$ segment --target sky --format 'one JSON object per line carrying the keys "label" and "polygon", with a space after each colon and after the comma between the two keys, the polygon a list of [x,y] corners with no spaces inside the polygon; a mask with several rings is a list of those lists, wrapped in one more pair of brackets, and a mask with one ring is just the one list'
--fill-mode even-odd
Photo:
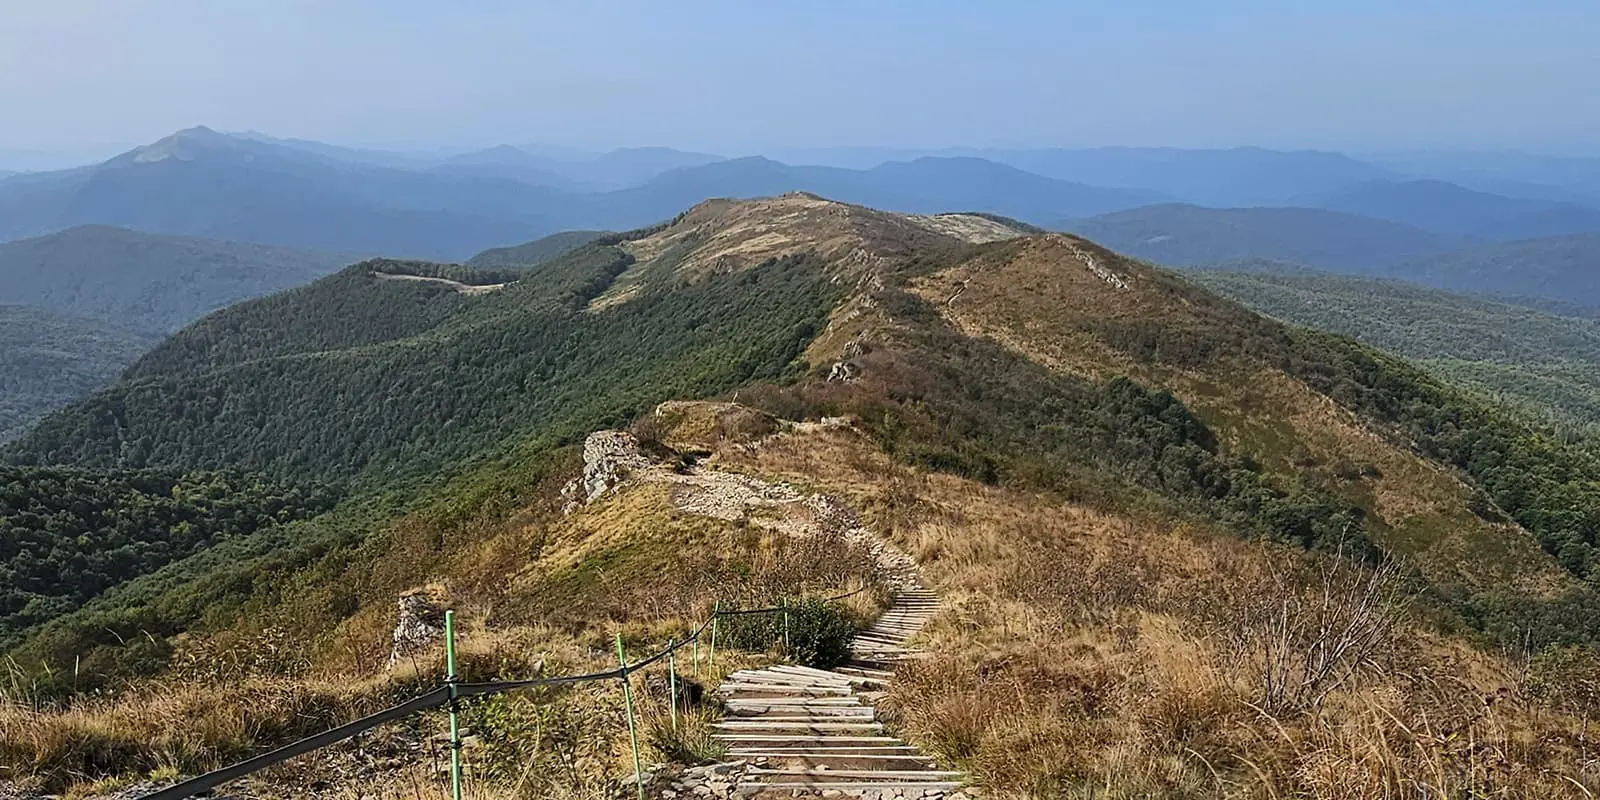
{"label": "sky", "polygon": [[908,148],[1139,145],[1206,147],[1246,145],[1347,150],[1506,149],[1600,156],[1600,3],[1593,0],[1125,0],[1095,2],[1000,0],[567,0],[0,0],[0,151],[83,152],[118,149],[194,125],[367,146],[416,147],[540,143],[586,148],[664,145],[735,155],[779,148],[861,145]]}

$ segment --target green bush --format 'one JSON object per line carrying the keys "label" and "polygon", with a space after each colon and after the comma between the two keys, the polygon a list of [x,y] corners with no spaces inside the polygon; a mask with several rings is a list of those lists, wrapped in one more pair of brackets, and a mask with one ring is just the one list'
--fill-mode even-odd
{"label": "green bush", "polygon": [[[842,605],[814,598],[787,602],[788,640],[785,656],[796,663],[825,670],[844,663],[850,658],[850,644],[858,628],[857,622]],[[785,639],[783,610],[762,613],[742,614],[723,617],[719,623],[719,643],[737,649],[752,651],[763,651],[774,648],[783,648]]]}

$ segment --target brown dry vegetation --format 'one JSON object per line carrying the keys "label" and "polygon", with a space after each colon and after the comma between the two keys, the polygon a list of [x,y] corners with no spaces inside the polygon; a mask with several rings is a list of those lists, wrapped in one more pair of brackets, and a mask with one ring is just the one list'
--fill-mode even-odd
{"label": "brown dry vegetation", "polygon": [[[664,485],[630,485],[567,517],[560,513],[559,487],[567,473],[544,478],[533,503],[509,512],[487,511],[454,521],[436,511],[409,515],[305,588],[229,630],[183,640],[167,674],[106,695],[80,697],[65,705],[36,698],[20,683],[0,695],[0,780],[82,793],[112,777],[194,774],[385,707],[432,688],[444,671],[439,648],[385,669],[399,593],[425,585],[458,613],[459,673],[467,681],[604,671],[616,665],[614,637],[620,633],[635,659],[696,628],[718,601],[729,607],[871,584],[879,578],[871,554],[825,536],[800,538],[677,511]],[[632,773],[619,687],[611,682],[488,699],[471,705],[467,717],[483,743],[468,756],[478,797],[599,797]],[[376,761],[358,742],[297,759],[244,784],[251,797],[291,794],[330,774],[379,786],[381,796],[437,796],[438,746],[406,747],[441,731],[442,716],[435,711],[378,736],[402,743]],[[653,759],[710,746],[705,735],[665,735],[664,662],[634,680]],[[724,650],[694,678],[693,651],[684,651],[680,667],[694,686],[713,685],[721,673],[757,657]],[[342,618],[325,610],[353,590],[360,606]]]}
{"label": "brown dry vegetation", "polygon": [[901,731],[1005,797],[1431,798],[1435,797],[1582,798],[1600,789],[1600,753],[1583,706],[1592,654],[1574,657],[1576,676],[1563,672],[1564,702],[1541,690],[1538,675],[1559,673],[1488,653],[1434,630],[1406,611],[1413,599],[1392,576],[1198,527],[1060,503],[1055,499],[912,470],[890,463],[859,435],[782,436],[757,452],[726,455],[744,468],[805,479],[853,496],[896,541],[918,557],[948,603],[925,637],[933,656],[900,674],[889,701]]}

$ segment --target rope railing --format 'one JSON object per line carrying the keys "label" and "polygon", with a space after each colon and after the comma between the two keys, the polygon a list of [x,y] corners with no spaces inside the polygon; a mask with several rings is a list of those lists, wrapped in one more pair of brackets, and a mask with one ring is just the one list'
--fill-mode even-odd
{"label": "rope railing", "polygon": [[[708,619],[684,639],[671,641],[666,647],[630,665],[623,655],[620,633],[618,639],[619,666],[611,670],[586,674],[503,681],[461,683],[454,679],[453,669],[443,685],[397,705],[234,764],[178,783],[172,786],[142,796],[137,800],[179,800],[207,792],[219,786],[294,758],[354,737],[380,725],[423,711],[449,706],[454,717],[455,703],[461,699],[538,688],[618,679],[627,682],[630,675],[673,656],[680,649],[694,644],[698,663],[698,643],[710,629],[710,663],[715,663],[718,618],[762,613],[783,612],[787,615],[789,607],[782,605],[753,609],[715,610]],[[864,586],[838,596],[823,598],[824,602],[834,602],[847,598],[868,588]],[[676,717],[676,668],[674,664],[670,678],[675,721]],[[459,753],[461,745],[458,735],[452,735],[452,753]],[[447,645],[453,657],[454,641],[453,629],[447,633]],[[453,773],[453,793],[459,798],[459,776]],[[636,770],[640,798],[644,793],[642,774]],[[634,724],[630,698],[629,727],[632,732]],[[637,764],[639,750],[635,741],[634,753]]]}

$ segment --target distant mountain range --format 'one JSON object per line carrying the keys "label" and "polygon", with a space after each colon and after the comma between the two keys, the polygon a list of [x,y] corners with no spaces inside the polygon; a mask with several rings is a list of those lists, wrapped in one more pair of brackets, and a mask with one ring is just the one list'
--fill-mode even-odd
{"label": "distant mountain range", "polygon": [[1391,221],[1314,208],[1269,208],[1215,209],[1191,205],[1169,204],[1145,207],[1062,223],[1059,227],[1130,255],[1171,266],[1201,266],[1254,259],[1270,259],[1340,271],[1374,274],[1387,265],[1410,258],[1443,252],[1466,243],[1464,239],[1448,237]]}
{"label": "distant mountain range", "polygon": [[[467,152],[399,153],[193,128],[88,167],[0,177],[0,241],[51,234],[82,225],[110,225],[153,233],[250,242],[300,249],[457,261],[564,230],[629,230],[658,222],[708,197],[751,197],[803,191],[850,203],[903,212],[982,211],[1083,235],[1147,260],[1184,267],[1264,258],[1358,274],[1392,276],[1402,263],[1433,285],[1542,299],[1572,286],[1560,281],[1520,286],[1523,275],[1572,273],[1568,260],[1585,261],[1586,244],[1519,245],[1476,252],[1501,266],[1522,259],[1492,280],[1480,265],[1471,277],[1450,277],[1455,250],[1552,237],[1600,235],[1600,190],[1600,161],[1507,155],[1350,157],[1339,153],[1251,148],[1184,150],[1166,148],[893,150],[879,147],[788,152],[788,156],[832,163],[797,165],[759,156],[736,158],[656,147],[585,153],[505,145]],[[1491,182],[1516,193],[1488,192]],[[1471,187],[1438,176],[1460,175]]]}
{"label": "distant mountain range", "polygon": [[1506,241],[1593,232],[1600,232],[1600,210],[1572,203],[1509,197],[1469,189],[1439,180],[1377,181],[1347,186],[1317,197],[1304,197],[1298,204],[1397,222],[1442,235],[1484,241]]}

